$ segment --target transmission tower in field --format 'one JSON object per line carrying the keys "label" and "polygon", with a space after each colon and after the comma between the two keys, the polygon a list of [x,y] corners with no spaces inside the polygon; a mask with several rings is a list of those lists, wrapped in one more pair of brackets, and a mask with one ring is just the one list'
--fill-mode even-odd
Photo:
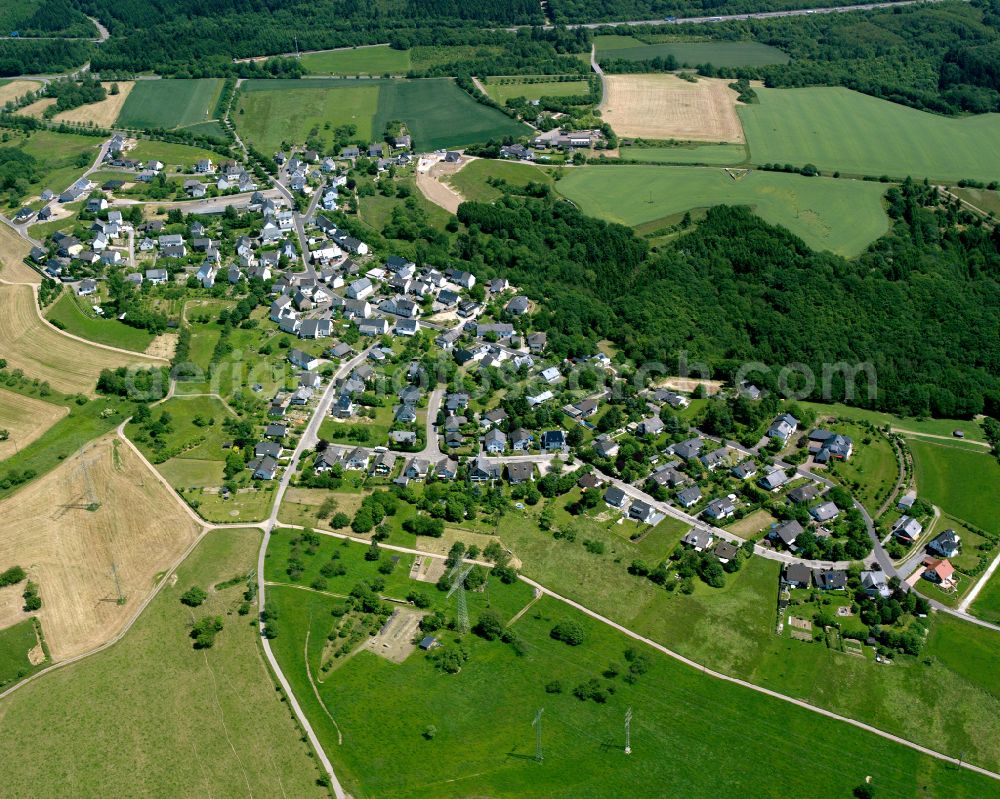
{"label": "transmission tower in field", "polygon": [[473,564],[464,565],[459,562],[453,570],[454,577],[446,598],[449,598],[456,593],[457,615],[459,628],[463,635],[470,631],[466,594],[464,584],[466,578],[473,568]]}
{"label": "transmission tower in field", "polygon": [[624,751],[626,755],[631,754],[630,731],[632,716],[632,709],[630,706],[625,713],[625,744]]}
{"label": "transmission tower in field", "polygon": [[535,761],[539,763],[543,762],[542,743],[541,732],[542,728],[541,721],[544,708],[540,708],[537,712],[532,724],[536,734]]}

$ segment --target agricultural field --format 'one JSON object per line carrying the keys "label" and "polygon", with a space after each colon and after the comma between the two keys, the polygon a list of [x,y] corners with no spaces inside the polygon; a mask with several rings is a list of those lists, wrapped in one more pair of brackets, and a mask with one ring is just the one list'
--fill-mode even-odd
{"label": "agricultural field", "polygon": [[913,458],[916,483],[919,495],[942,509],[945,513],[972,524],[990,533],[1000,533],[1000,465],[987,449],[954,446],[946,442],[939,442],[910,437],[906,442]]}
{"label": "agricultural field", "polygon": [[641,146],[619,147],[619,160],[681,164],[696,164],[726,166],[740,164],[747,160],[747,151],[745,145],[737,144],[720,144],[714,145],[699,143],[688,143],[671,146]]}
{"label": "agricultural field", "polygon": [[[92,124],[97,127],[108,128],[114,126],[120,115],[130,93],[135,85],[134,81],[120,81],[118,82],[103,82],[102,84],[108,93],[104,100],[74,108],[56,115],[53,121],[82,124]],[[118,88],[118,94],[111,94],[114,85]]]}
{"label": "agricultural field", "polygon": [[206,122],[214,117],[215,111],[223,86],[222,79],[162,79],[138,81],[126,100],[116,123],[119,127],[172,129],[183,128]]}
{"label": "agricultural field", "polygon": [[51,321],[59,323],[66,332],[97,343],[130,350],[140,353],[145,352],[154,337],[146,330],[129,326],[117,320],[99,317],[93,312],[89,304],[68,291],[64,291],[60,297],[45,310],[45,316]]}
{"label": "agricultural field", "polygon": [[694,83],[672,74],[645,74],[641,75],[604,75],[604,94],[599,108],[604,119],[619,136],[659,140],[673,139],[699,141],[743,143],[744,134],[736,108],[737,94],[724,79],[699,78]]}
{"label": "agricultural field", "polygon": [[348,48],[303,54],[299,60],[308,73],[324,75],[350,75],[363,74],[367,75],[400,74],[407,72],[411,67],[411,50],[399,50],[391,48],[386,44],[366,47]]}
{"label": "agricultural field", "polygon": [[591,90],[588,80],[554,80],[550,77],[544,78],[526,79],[522,76],[514,77],[490,77],[485,82],[488,95],[500,104],[504,104],[509,99],[522,97],[528,100],[537,100],[545,96],[563,97],[568,96],[587,96]]}
{"label": "agricultural field", "polygon": [[0,106],[4,105],[9,102],[14,101],[24,96],[41,88],[42,84],[37,81],[16,79],[0,81]]}
{"label": "agricultural field", "polygon": [[481,202],[490,202],[502,196],[501,190],[487,183],[492,179],[501,179],[513,186],[524,186],[532,182],[552,183],[549,171],[527,164],[506,161],[485,159],[477,159],[468,162],[458,171],[444,178],[445,182],[462,195],[465,200]]}
{"label": "agricultural field", "polygon": [[15,496],[0,503],[0,512],[5,520],[5,534],[0,542],[0,563],[22,563],[32,580],[39,584],[43,605],[38,613],[54,658],[60,660],[85,652],[111,639],[126,625],[154,586],[157,576],[183,554],[201,531],[127,445],[110,435],[86,445],[49,474],[21,489]]}
{"label": "agricultural field", "polygon": [[160,362],[138,353],[132,355],[91,345],[62,333],[39,318],[35,298],[31,288],[23,285],[1,285],[0,293],[0,339],[5,342],[4,357],[11,368],[20,368],[29,376],[46,381],[55,389],[68,393],[80,393],[93,396],[99,374],[102,369],[126,365],[151,365]]}
{"label": "agricultural field", "polygon": [[[18,733],[0,735],[0,758],[4,763],[4,793],[9,799],[57,795],[64,791],[82,799],[118,796],[224,797],[237,796],[323,798],[331,794],[315,782],[321,774],[265,664],[252,617],[237,614],[261,539],[258,530],[224,530],[210,532],[184,561],[123,639],[106,651],[47,675],[0,701],[1,727]],[[224,626],[210,649],[194,650],[188,632],[193,621],[209,615],[221,616]],[[181,604],[178,597],[194,585],[209,593],[206,603],[193,609]]]}
{"label": "agricultural field", "polygon": [[808,178],[790,174],[752,171],[735,180],[727,170],[692,167],[650,167],[611,165],[568,170],[556,185],[558,191],[576,204],[584,213],[631,226],[646,225],[687,210],[723,204],[747,205],[767,222],[785,227],[815,250],[829,250],[848,257],[857,255],[888,229],[888,219],[881,204],[884,185],[855,181]]}
{"label": "agricultural field", "polygon": [[369,82],[318,79],[308,81],[274,80],[249,80],[241,86],[237,108],[233,118],[239,133],[263,152],[270,153],[281,149],[284,143],[304,143],[315,128],[318,138],[329,146],[331,136],[324,126],[328,123],[333,127],[351,124],[356,126],[358,140],[370,140],[373,135],[372,120],[376,112],[379,90],[377,82]]}
{"label": "agricultural field", "polygon": [[632,37],[613,35],[595,37],[598,62],[615,59],[642,61],[673,57],[680,67],[694,67],[708,63],[716,67],[753,67],[788,63],[790,57],[781,50],[758,42],[746,41],[711,41],[701,42],[663,41],[648,44]]}
{"label": "agricultural field", "polygon": [[987,583],[980,589],[979,593],[968,609],[972,615],[995,624],[1000,623],[1000,575],[995,571]]}
{"label": "agricultural field", "polygon": [[739,111],[753,163],[788,163],[798,166],[811,162],[821,170],[879,176],[927,178],[952,181],[967,178],[990,180],[1000,179],[1000,113],[959,118],[938,116],[841,88],[822,87],[795,89],[757,89],[759,103],[741,106]]}
{"label": "agricultural field", "polygon": [[9,283],[22,283],[36,285],[41,283],[41,274],[28,266],[24,261],[30,251],[30,245],[9,227],[5,225],[0,225],[0,280]]}
{"label": "agricultural field", "polygon": [[424,151],[447,147],[457,147],[507,135],[517,136],[528,131],[527,127],[515,122],[500,112],[477,103],[449,79],[348,81],[316,79],[305,81],[247,81],[241,88],[236,123],[241,133],[266,153],[279,149],[283,142],[302,143],[314,129],[321,142],[331,140],[324,127],[328,123],[333,127],[349,124],[357,126],[356,139],[364,141],[381,138],[387,123],[396,120],[405,122],[418,149]]}
{"label": "agricultural field", "polygon": [[[988,787],[976,777],[954,772],[907,749],[740,688],[707,678],[548,597],[535,602],[512,626],[521,648],[468,635],[461,642],[470,657],[458,674],[441,674],[426,653],[414,651],[399,665],[366,650],[330,664],[325,638],[337,599],[321,592],[272,586],[267,596],[278,607],[281,632],[271,646],[352,796],[360,797],[454,797],[454,786],[445,778],[463,773],[462,795],[509,795],[582,796],[597,783],[612,796],[627,791],[654,792],[666,782],[689,796],[759,795],[762,782],[782,785],[782,795],[806,795],[817,790],[844,796],[869,774],[887,795],[910,795],[923,786],[947,785],[950,792],[972,796]],[[524,586],[489,582],[488,597],[469,592],[470,618],[475,622],[486,601],[507,621],[531,599]],[[584,642],[571,650],[548,635],[555,623],[573,620],[582,627]],[[582,701],[571,694],[574,687],[592,678],[614,689],[604,702]],[[631,684],[616,675],[631,647],[648,669]],[[334,544],[353,580],[375,574],[372,563],[360,568],[347,553],[361,546]],[[631,758],[623,758],[622,716],[629,705],[634,711]],[[543,706],[542,765],[534,762],[535,736],[530,722]],[[717,764],[711,769],[675,769],[676,760],[693,762],[710,749]],[[407,571],[408,559],[405,555],[388,579],[384,592],[393,597],[401,590],[395,574]],[[429,585],[404,581],[417,590],[431,591],[432,602],[451,616],[453,609]],[[789,736],[810,741],[808,749],[782,748]],[[704,707],[725,707],[725,714],[704,714]],[[326,542],[313,558],[326,561]],[[368,743],[376,733],[383,746],[373,747]],[[455,634],[438,635],[449,647]],[[718,773],[730,775],[720,784]]]}
{"label": "agricultural field", "polygon": [[69,412],[65,407],[6,390],[0,388],[0,430],[8,432],[5,440],[0,441],[0,460],[7,458],[29,445]]}

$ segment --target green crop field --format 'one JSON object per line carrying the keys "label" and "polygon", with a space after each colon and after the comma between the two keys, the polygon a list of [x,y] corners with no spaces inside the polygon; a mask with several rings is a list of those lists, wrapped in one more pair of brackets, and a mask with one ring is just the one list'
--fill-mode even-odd
{"label": "green crop field", "polygon": [[508,135],[516,136],[528,132],[528,128],[496,110],[477,103],[451,80],[446,78],[419,80],[365,80],[249,81],[242,86],[236,123],[241,133],[266,153],[278,150],[283,142],[303,143],[313,129],[319,139],[324,140],[324,125],[329,122],[334,127],[350,123],[357,126],[356,138],[363,141],[381,138],[388,121],[405,121],[418,150],[426,151],[447,147],[457,147]]}
{"label": "green crop field", "polygon": [[[220,530],[209,533],[177,571],[177,580],[164,588],[121,641],[105,651],[43,677],[0,702],[4,730],[19,732],[0,736],[0,759],[4,764],[4,796],[9,798],[69,795],[76,797],[139,796],[205,797],[210,796],[329,797],[328,791],[315,785],[320,774],[265,665],[251,615],[237,615],[246,585],[242,584],[214,591],[213,586],[253,570],[261,533],[251,530]],[[195,650],[187,633],[192,622],[206,615],[222,615],[224,626],[211,650]],[[194,585],[209,592],[208,601],[194,610],[178,602],[181,594]]]}
{"label": "green crop field", "polygon": [[478,159],[465,165],[461,170],[450,177],[447,182],[463,195],[466,200],[485,202],[490,202],[501,196],[502,191],[486,182],[491,179],[502,179],[512,186],[524,186],[532,182],[552,183],[552,178],[547,170],[532,165],[500,160]]}
{"label": "green crop field", "polygon": [[[399,666],[363,651],[324,672],[322,658],[337,598],[315,591],[272,586],[267,596],[278,608],[280,633],[272,644],[283,669],[348,790],[357,797],[547,796],[570,797],[657,793],[669,782],[671,791],[694,797],[847,795],[870,774],[882,797],[911,796],[923,791],[973,797],[992,788],[982,777],[960,772],[903,747],[765,696],[705,677],[550,598],[539,600],[511,627],[521,644],[521,655],[500,641],[488,642],[469,634],[461,640],[470,657],[458,674],[444,675],[418,649]],[[470,592],[470,616],[474,623],[487,601],[506,620],[531,597],[523,585],[505,586],[493,580],[486,593]],[[573,649],[549,637],[553,624],[569,619],[582,625],[585,641]],[[571,694],[575,686],[592,679],[612,689],[605,702],[583,701]],[[629,648],[640,652],[649,669],[630,684],[621,675]],[[632,755],[623,755],[623,714],[633,707]],[[535,762],[535,734],[530,722],[542,706],[542,763]],[[375,576],[373,566],[351,556],[346,565],[355,578]],[[433,602],[455,612],[432,585],[409,583],[433,596]],[[324,541],[313,559],[327,560],[330,546]],[[711,751],[712,768],[695,766]],[[808,740],[808,746],[787,746],[788,740]],[[332,545],[343,553],[362,547]],[[402,572],[409,563],[405,556],[395,569]],[[456,633],[438,635],[450,645]],[[400,588],[387,586],[384,592],[393,597]]]}
{"label": "green crop field", "polygon": [[212,118],[223,87],[222,79],[164,79],[160,80],[138,80],[127,98],[117,121],[118,125],[123,127],[172,129],[186,127],[206,122]]}
{"label": "green crop field", "polygon": [[411,68],[410,51],[393,49],[386,45],[341,49],[306,54],[302,55],[300,61],[307,72],[315,74],[346,74],[351,75],[358,74],[379,75],[387,73],[398,74],[407,72]]}
{"label": "green crop field", "polygon": [[379,93],[377,110],[372,124],[375,134],[379,135],[389,121],[398,120],[405,122],[414,139],[415,147],[421,151],[459,147],[492,139],[529,134],[530,130],[526,125],[515,121],[496,109],[479,104],[449,78],[406,81],[384,81]]}
{"label": "green crop field", "polygon": [[938,506],[948,514],[992,533],[1000,533],[1000,465],[987,449],[955,446],[948,443],[909,437],[906,443],[913,456],[917,489],[920,496]]}
{"label": "green crop field", "polygon": [[727,166],[743,163],[747,158],[747,152],[744,145],[736,144],[685,144],[687,145],[642,147],[634,146],[619,148],[619,158],[623,161],[636,161],[681,164],[697,164]]}
{"label": "green crop field", "polygon": [[888,219],[882,207],[883,185],[856,181],[809,178],[789,174],[754,171],[735,181],[725,170],[693,167],[652,167],[615,165],[568,170],[556,186],[559,192],[575,203],[584,213],[631,226],[643,225],[692,209],[724,204],[748,205],[767,222],[784,226],[815,250],[827,249],[846,256],[855,256],[888,229]]}
{"label": "green crop field", "polygon": [[664,42],[648,44],[630,37],[614,35],[595,37],[598,61],[621,59],[633,61],[643,61],[672,56],[680,66],[696,66],[704,64],[711,64],[716,67],[761,66],[786,63],[790,60],[788,55],[779,49],[758,42],[742,41],[680,42]]}
{"label": "green crop field", "polygon": [[978,595],[969,608],[970,612],[977,617],[996,624],[1000,622],[1000,573],[994,572],[987,583],[983,586]]}
{"label": "green crop field", "polygon": [[953,180],[969,177],[984,180],[1000,179],[1000,113],[961,118],[948,118],[913,109],[845,89],[824,87],[796,89],[757,89],[760,103],[738,107],[753,162],[803,165],[810,162],[822,170],[861,174]]}
{"label": "green crop field", "polygon": [[116,319],[107,319],[98,317],[86,306],[71,293],[64,291],[62,296],[46,310],[45,315],[50,321],[57,322],[68,332],[86,339],[99,343],[140,352],[144,352],[154,337],[147,331],[126,325]]}
{"label": "green crop field", "polygon": [[587,80],[569,80],[565,81],[551,80],[544,80],[536,82],[527,81],[521,78],[490,77],[485,84],[490,97],[503,105],[508,99],[521,97],[531,100],[537,100],[544,96],[566,97],[564,96],[589,95],[590,85]]}

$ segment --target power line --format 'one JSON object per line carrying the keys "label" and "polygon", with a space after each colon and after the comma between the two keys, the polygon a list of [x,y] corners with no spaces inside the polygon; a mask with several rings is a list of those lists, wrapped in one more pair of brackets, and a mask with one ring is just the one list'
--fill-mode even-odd
{"label": "power line", "polygon": [[535,761],[539,763],[543,762],[543,758],[541,736],[541,721],[544,708],[540,708],[537,712],[532,724],[535,729],[536,735],[536,742]]}
{"label": "power line", "polygon": [[631,754],[630,735],[630,728],[632,717],[632,709],[630,706],[625,713],[625,744],[624,751],[626,755]]}

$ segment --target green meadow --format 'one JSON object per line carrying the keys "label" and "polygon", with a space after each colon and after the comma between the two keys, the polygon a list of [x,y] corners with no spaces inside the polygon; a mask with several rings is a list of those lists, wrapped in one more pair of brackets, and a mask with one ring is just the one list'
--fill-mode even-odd
{"label": "green meadow", "polygon": [[988,449],[956,446],[949,443],[909,437],[906,442],[913,458],[918,494],[939,507],[948,514],[991,533],[1000,533],[1000,465]]}
{"label": "green meadow", "polygon": [[138,80],[127,98],[116,124],[122,127],[171,129],[187,127],[206,122],[212,118],[223,87],[222,79],[162,79],[158,80]]}
{"label": "green meadow", "polygon": [[616,35],[595,37],[598,61],[618,59],[633,61],[644,61],[660,58],[673,57],[679,65],[692,67],[704,64],[711,64],[716,67],[761,66],[786,63],[790,60],[788,55],[779,49],[758,42],[746,41],[721,41],[689,42],[667,41],[648,44],[631,37]]}
{"label": "green meadow", "polygon": [[108,319],[97,316],[91,309],[93,303],[87,304],[76,297],[70,292],[64,292],[45,312],[46,317],[51,321],[58,324],[68,332],[94,342],[131,350],[143,353],[154,338],[147,330],[128,326],[114,318]]}
{"label": "green meadow", "polygon": [[410,50],[396,50],[385,44],[365,47],[347,48],[304,54],[299,59],[307,72],[315,74],[364,74],[405,73],[411,68]]}
{"label": "green meadow", "polygon": [[573,202],[586,214],[631,226],[645,225],[689,210],[723,204],[747,205],[767,222],[785,227],[815,250],[829,250],[848,257],[857,255],[888,229],[888,219],[882,206],[883,185],[878,184],[756,171],[734,180],[725,170],[694,167],[650,167],[611,165],[567,170],[557,185],[558,191]]}
{"label": "green meadow", "polygon": [[[49,674],[0,701],[0,762],[4,762],[4,796],[12,799],[69,795],[83,799],[119,796],[222,797],[329,797],[329,791],[315,784],[320,772],[263,660],[254,623],[256,605],[249,615],[238,615],[246,585],[242,579],[227,587],[225,582],[248,575],[255,567],[260,531],[227,529],[209,532],[120,642],[104,651]],[[224,626],[211,649],[195,650],[189,632],[193,621],[209,615],[221,616]],[[208,592],[207,602],[196,609],[180,604],[180,595],[195,585]]]}
{"label": "green meadow", "polygon": [[972,178],[983,180],[1000,179],[1000,113],[960,118],[942,117],[841,88],[823,87],[794,89],[757,89],[760,103],[738,106],[753,163],[789,163],[800,167],[809,162],[826,172],[838,170],[844,173],[953,180]]}
{"label": "green meadow", "polygon": [[447,182],[463,195],[466,200],[484,202],[491,202],[502,195],[501,190],[489,184],[490,180],[500,179],[513,186],[524,186],[532,182],[552,183],[552,179],[548,170],[527,164],[500,160],[478,159],[468,163],[458,172],[448,178]]}
{"label": "green meadow", "polygon": [[277,151],[283,142],[302,143],[314,129],[319,140],[331,140],[324,127],[328,123],[333,127],[351,123],[357,126],[356,140],[365,141],[381,138],[389,121],[403,121],[412,135],[417,149],[422,151],[459,147],[492,138],[527,133],[529,129],[498,111],[478,103],[448,78],[419,80],[348,80],[319,78],[307,80],[248,81],[243,85],[235,120],[241,134],[265,152]]}
{"label": "green meadow", "polygon": [[[632,793],[658,795],[668,783],[671,794],[699,797],[848,795],[869,776],[885,797],[927,795],[978,796],[993,789],[985,778],[956,770],[880,738],[751,691],[708,678],[550,598],[538,600],[511,627],[519,646],[446,632],[437,635],[448,646],[463,646],[469,657],[456,675],[437,671],[429,655],[417,649],[399,666],[365,650],[339,661],[331,671],[323,668],[332,611],[342,604],[332,583],[328,592],[272,585],[267,594],[278,610],[279,634],[271,645],[344,784],[353,796],[386,799],[486,796],[607,797]],[[470,617],[474,623],[487,604],[507,621],[531,599],[527,586],[490,580],[485,592],[469,592]],[[375,576],[374,565],[346,553],[361,546],[322,542],[316,554],[304,558],[327,561],[332,546],[355,579]],[[580,624],[584,643],[572,648],[549,637],[554,624],[567,620]],[[577,699],[572,690],[591,679],[605,691],[603,702]],[[431,584],[410,583],[453,617],[453,607]],[[632,755],[624,755],[624,714],[630,706],[634,714],[631,730]],[[541,762],[536,761],[536,737],[531,722],[542,707]],[[623,679],[629,659],[638,656],[644,665],[636,680]],[[394,571],[382,593],[395,597],[404,587]],[[405,555],[395,569],[404,574],[409,561]]]}
{"label": "green meadow", "polygon": [[747,160],[746,146],[738,144],[701,144],[692,143],[669,146],[623,146],[619,148],[619,159],[625,161],[652,162],[670,164],[696,164],[726,166],[739,164]]}
{"label": "green meadow", "polygon": [[544,96],[563,97],[567,96],[588,95],[590,90],[590,83],[585,80],[567,80],[563,81],[555,80],[526,80],[520,77],[489,77],[485,83],[487,91],[490,97],[502,105],[509,99],[521,97],[530,100],[537,100]]}

